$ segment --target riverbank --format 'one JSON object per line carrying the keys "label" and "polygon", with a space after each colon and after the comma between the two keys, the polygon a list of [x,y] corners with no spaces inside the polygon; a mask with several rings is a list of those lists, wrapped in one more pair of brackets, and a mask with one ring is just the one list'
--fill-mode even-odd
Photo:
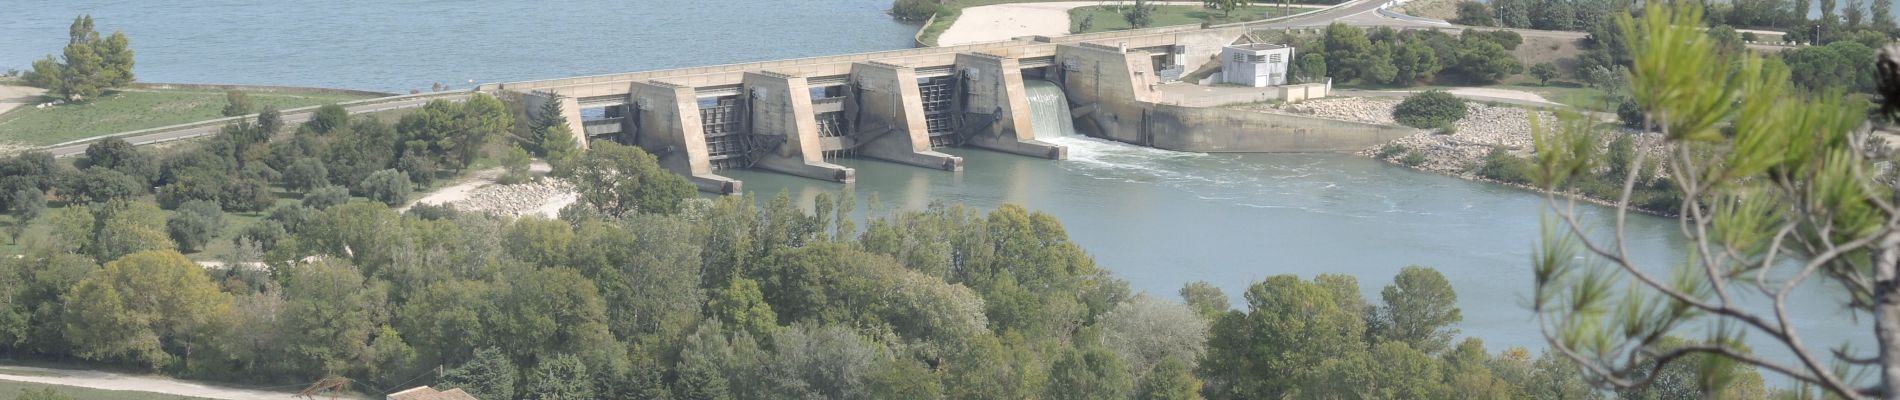
{"label": "riverbank", "polygon": [[[914,36],[918,46],[951,46],[1008,40],[1015,37],[1034,36],[1054,36],[1125,29],[1130,27],[1111,9],[1133,3],[1125,0],[1084,1],[981,0],[948,1]],[[1198,24],[1210,15],[1201,1],[1156,1],[1151,3],[1161,6],[1154,18],[1153,27]],[[1277,6],[1257,5],[1236,11],[1232,18],[1218,19],[1216,23],[1255,20],[1282,15]],[[1096,14],[1089,29],[1078,29],[1078,21],[1088,14]],[[1295,12],[1318,8],[1310,5],[1294,5]]]}
{"label": "riverbank", "polygon": [[[1354,154],[1422,171],[1446,175],[1468,180],[1497,183],[1542,192],[1524,180],[1534,148],[1531,125],[1533,118],[1542,126],[1554,126],[1560,122],[1553,112],[1516,106],[1496,105],[1467,101],[1467,117],[1455,123],[1451,132],[1424,130],[1384,145],[1364,149]],[[1391,115],[1401,98],[1337,97],[1286,104],[1260,104],[1240,106],[1236,108],[1280,112],[1379,124],[1398,125]],[[1598,143],[1600,154],[1606,154],[1616,137],[1628,137],[1633,151],[1644,153],[1652,164],[1666,152],[1661,135],[1617,128],[1610,134],[1600,135]],[[1565,191],[1586,201],[1614,206],[1622,183],[1592,180],[1574,184]],[[1650,197],[1667,195],[1663,189],[1647,190],[1639,187],[1639,193],[1633,197],[1632,204],[1640,211],[1664,216],[1673,214],[1673,207],[1655,206],[1667,201],[1652,202]],[[1667,172],[1656,167],[1646,181],[1668,179]],[[1600,167],[1599,175],[1607,175],[1607,167]]]}

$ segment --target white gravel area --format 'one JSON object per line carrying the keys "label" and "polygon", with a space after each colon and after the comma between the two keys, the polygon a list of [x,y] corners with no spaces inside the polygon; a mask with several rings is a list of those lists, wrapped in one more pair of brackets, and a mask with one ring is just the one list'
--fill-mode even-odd
{"label": "white gravel area", "polygon": [[417,204],[445,205],[459,211],[480,212],[517,217],[525,215],[540,215],[551,218],[558,216],[559,210],[576,201],[578,196],[567,182],[545,176],[549,169],[547,164],[538,162],[529,169],[540,178],[532,182],[504,185],[495,182],[502,172],[499,168],[480,171],[457,183],[435,191],[398,210],[402,212]]}

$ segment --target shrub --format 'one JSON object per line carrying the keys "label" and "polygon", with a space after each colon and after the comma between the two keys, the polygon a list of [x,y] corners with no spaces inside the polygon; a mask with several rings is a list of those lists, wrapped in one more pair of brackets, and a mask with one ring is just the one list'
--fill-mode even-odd
{"label": "shrub", "polygon": [[1430,129],[1448,126],[1466,116],[1466,108],[1463,100],[1443,91],[1431,90],[1408,96],[1393,110],[1393,116],[1399,123],[1416,128]]}
{"label": "shrub", "polygon": [[1617,114],[1620,120],[1625,126],[1633,128],[1641,128],[1646,122],[1646,116],[1637,103],[1631,97],[1623,97],[1618,105]]}
{"label": "shrub", "polygon": [[342,187],[334,185],[327,185],[310,190],[303,196],[302,203],[304,206],[319,210],[326,209],[332,206],[343,204],[349,201],[350,196],[348,190]]}
{"label": "shrub", "polygon": [[1756,42],[1760,40],[1757,34],[1753,32],[1742,32],[1740,35],[1741,40],[1748,42]]}
{"label": "shrub", "polygon": [[276,200],[267,181],[261,178],[241,178],[226,187],[219,203],[227,210],[245,212],[263,211],[271,207]]}
{"label": "shrub", "polygon": [[1493,147],[1486,155],[1484,162],[1476,174],[1483,178],[1502,182],[1518,184],[1527,184],[1531,182],[1527,173],[1532,167],[1528,160],[1513,155],[1501,147]]}
{"label": "shrub", "polygon": [[1396,143],[1387,143],[1380,148],[1376,155],[1376,158],[1381,159],[1390,159],[1403,153],[1408,149],[1403,145]]}
{"label": "shrub", "polygon": [[894,0],[890,12],[892,16],[901,20],[917,21],[921,21],[929,18],[939,10],[940,6],[936,0]]}
{"label": "shrub", "polygon": [[1433,134],[1442,135],[1452,135],[1456,134],[1457,130],[1456,126],[1452,124],[1447,124],[1440,127],[1435,130]]}
{"label": "shrub", "polygon": [[412,190],[412,186],[407,176],[399,170],[387,169],[372,174],[359,184],[358,190],[367,198],[392,206],[398,206],[406,201]]}
{"label": "shrub", "polygon": [[282,223],[270,220],[263,220],[246,227],[231,239],[235,243],[240,240],[255,244],[260,248],[267,249],[274,247],[276,243],[288,235]]}
{"label": "shrub", "polygon": [[1407,152],[1398,162],[1403,165],[1413,167],[1421,165],[1427,161],[1426,156],[1421,152],[1414,150]]}
{"label": "shrub", "polygon": [[524,183],[533,179],[530,173],[530,166],[532,159],[525,149],[517,146],[512,146],[500,157],[500,162],[504,169],[504,173],[498,177],[497,182],[504,185]]}
{"label": "shrub", "polygon": [[428,204],[416,204],[407,211],[406,215],[425,220],[444,220],[453,218],[458,214],[456,210],[446,205]]}

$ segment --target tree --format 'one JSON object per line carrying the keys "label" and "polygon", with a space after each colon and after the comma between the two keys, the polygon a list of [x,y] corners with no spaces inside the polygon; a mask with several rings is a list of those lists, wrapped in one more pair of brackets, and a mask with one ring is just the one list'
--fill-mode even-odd
{"label": "tree", "polygon": [[68,101],[83,101],[97,96],[106,88],[125,86],[134,80],[133,68],[134,58],[128,39],[122,32],[116,32],[107,38],[101,39],[89,14],[76,17],[69,29],[69,41],[62,53],[63,58],[56,60],[50,55],[45,59],[34,62],[33,69],[24,79],[31,84],[44,88]]}
{"label": "tree", "polygon": [[501,157],[500,162],[504,170],[503,174],[497,178],[497,183],[504,184],[517,184],[529,182],[534,177],[529,173],[532,160],[527,151],[518,146],[510,144]]}
{"label": "tree", "polygon": [[1186,284],[1179,293],[1188,306],[1205,319],[1211,321],[1223,314],[1230,309],[1227,296],[1217,287],[1205,281],[1197,281]]}
{"label": "tree", "polygon": [[1530,28],[1542,30],[1556,30],[1565,31],[1574,30],[1577,25],[1575,10],[1570,0],[1536,0],[1536,7],[1530,11]]}
{"label": "tree", "polygon": [[1229,311],[1211,325],[1206,355],[1198,366],[1198,375],[1206,380],[1208,397],[1219,399],[1297,397],[1304,382],[1325,380],[1324,370],[1315,366],[1365,351],[1364,302],[1350,276],[1322,275],[1310,283],[1292,275],[1281,275],[1253,284],[1245,294],[1248,311]]}
{"label": "tree", "polygon": [[1167,358],[1189,362],[1198,361],[1206,343],[1208,324],[1186,305],[1170,302],[1146,295],[1141,295],[1122,303],[1099,319],[1098,325],[1102,328],[1102,345],[1117,354],[1119,359],[1128,367],[1130,376],[1145,373]]}
{"label": "tree", "polygon": [[320,134],[328,134],[340,128],[346,128],[349,123],[350,113],[341,106],[333,103],[320,106],[304,125],[311,128],[313,132]]}
{"label": "tree", "polygon": [[1405,343],[1412,349],[1429,354],[1435,354],[1449,348],[1450,342],[1457,330],[1453,325],[1462,321],[1462,314],[1456,303],[1456,294],[1446,279],[1436,270],[1425,267],[1412,266],[1404,268],[1395,278],[1393,285],[1386,286],[1381,293],[1383,305],[1376,313],[1376,323],[1370,333],[1380,341],[1396,341]]}
{"label": "tree", "polygon": [[1559,73],[1557,67],[1551,63],[1540,63],[1529,68],[1529,74],[1540,81],[1540,85],[1548,86],[1550,81],[1558,77]]}
{"label": "tree", "polygon": [[283,172],[283,185],[286,189],[307,194],[314,189],[321,187],[330,186],[329,174],[325,164],[320,160],[312,158],[303,158],[291,163]]}
{"label": "tree", "polygon": [[217,203],[201,200],[194,200],[183,203],[168,219],[166,225],[169,236],[179,247],[181,251],[188,252],[202,251],[205,245],[224,227],[223,212]]}
{"label": "tree", "polygon": [[1522,65],[1502,44],[1488,40],[1468,40],[1455,51],[1458,57],[1456,70],[1475,82],[1495,82],[1523,71]]}
{"label": "tree", "polygon": [[1121,14],[1124,20],[1133,28],[1146,28],[1152,25],[1153,21],[1153,16],[1158,6],[1146,0],[1135,0],[1134,3],[1121,9]]}
{"label": "tree", "polygon": [[595,393],[594,386],[585,364],[578,358],[570,354],[562,354],[546,359],[533,370],[524,392],[525,398],[533,400],[580,400],[597,398]]}
{"label": "tree", "polygon": [[1194,376],[1188,366],[1189,363],[1175,358],[1168,358],[1157,364],[1143,376],[1136,391],[1137,398],[1143,399],[1166,400],[1194,400],[1200,398],[1202,382]]}
{"label": "tree", "polygon": [[159,162],[151,155],[140,151],[130,143],[118,137],[109,137],[87,145],[84,166],[88,168],[94,167],[107,168],[137,179],[139,184],[143,186],[159,178],[160,170]]}
{"label": "tree", "polygon": [[1233,11],[1250,5],[1253,0],[1203,0],[1203,4],[1205,8],[1221,11],[1223,19],[1230,18]]}
{"label": "tree", "polygon": [[1896,28],[1896,20],[1892,13],[1893,4],[1893,0],[1873,0],[1870,9],[1870,29],[1889,35],[1900,34],[1900,28]]}
{"label": "tree", "polygon": [[122,199],[117,199],[93,205],[91,214],[96,220],[84,228],[91,239],[83,250],[100,261],[114,260],[124,255],[151,250],[170,250],[176,248],[166,231],[166,218],[163,210],[148,202],[138,202]]}
{"label": "tree", "polygon": [[124,360],[155,369],[167,367],[178,361],[192,359],[195,350],[208,349],[230,316],[232,298],[220,292],[201,267],[174,251],[157,250],[131,254],[106,264],[104,268],[93,272],[70,290],[64,309],[63,330],[76,356],[92,360]]}
{"label": "tree", "polygon": [[1500,26],[1512,28],[1529,28],[1533,26],[1531,18],[1532,0],[1496,0],[1493,4],[1499,15]]}
{"label": "tree", "polygon": [[1393,116],[1399,123],[1416,128],[1429,129],[1451,126],[1466,115],[1467,110],[1463,100],[1446,92],[1435,90],[1430,90],[1408,96],[1394,109]]}
{"label": "tree", "polygon": [[[1684,238],[1697,256],[1676,265],[1667,278],[1654,275],[1663,269],[1630,258],[1616,243],[1626,236],[1621,223],[1606,235],[1584,234],[1562,199],[1546,196],[1551,213],[1533,260],[1534,291],[1530,304],[1551,347],[1605,384],[1629,389],[1656,380],[1645,372],[1699,360],[1761,367],[1843,398],[1890,397],[1900,392],[1900,332],[1892,328],[1900,318],[1900,259],[1900,229],[1892,215],[1890,188],[1878,186],[1858,149],[1862,112],[1837,95],[1807,96],[1788,89],[1789,71],[1754,54],[1717,52],[1715,40],[1700,31],[1701,11],[1693,6],[1672,9],[1653,3],[1640,18],[1618,18],[1632,42],[1631,94],[1649,120],[1646,128],[1667,139],[1661,162],[1676,173],[1669,182],[1683,193],[1677,219],[1688,228]],[[1794,296],[1821,296],[1874,316],[1877,355],[1846,353],[1835,358],[1861,360],[1881,378],[1868,388],[1849,383],[1834,367],[1816,361],[1823,352],[1802,345],[1801,332],[1779,313],[1762,313],[1727,300],[1740,291],[1761,295],[1779,310]],[[1549,189],[1595,169],[1597,142],[1587,123],[1574,117],[1537,132],[1537,185]],[[1784,348],[1798,364],[1756,357],[1736,339],[1743,335]],[[1697,344],[1675,345],[1666,340],[1672,333],[1703,333],[1711,339]],[[1779,264],[1774,254],[1801,254],[1801,263]],[[1628,199],[1635,173],[1623,182],[1622,198]],[[1625,200],[1617,208],[1618,219],[1629,210]],[[1631,163],[1638,166],[1648,154],[1640,151]],[[1803,285],[1809,279],[1826,280],[1827,285]],[[1752,276],[1786,276],[1772,282]]]}
{"label": "tree", "polygon": [[776,316],[765,301],[756,281],[740,277],[734,277],[730,283],[716,295],[708,306],[708,310],[723,323],[748,332],[757,337],[767,337],[778,328]]}
{"label": "tree", "polygon": [[1456,17],[1451,22],[1458,25],[1475,26],[1496,26],[1497,22],[1495,18],[1495,14],[1491,8],[1484,3],[1466,0],[1468,1],[1460,1],[1457,5]]}
{"label": "tree", "polygon": [[1373,45],[1360,28],[1337,23],[1328,26],[1325,31],[1324,44],[1327,65],[1326,70],[1333,77],[1341,81],[1349,81],[1370,75],[1368,69],[1372,63]]}
{"label": "tree", "polygon": [[265,140],[258,141],[263,142],[283,128],[284,124],[282,115],[275,105],[265,105],[258,114],[256,121],[256,126]]}
{"label": "tree", "polygon": [[1133,381],[1127,372],[1124,364],[1111,352],[1098,346],[1084,345],[1080,348],[1073,348],[1066,352],[1051,365],[1049,383],[1043,398],[1055,400],[1080,399],[1113,399],[1126,398],[1133,393]]}
{"label": "tree", "polygon": [[412,190],[411,184],[408,177],[401,172],[393,169],[387,169],[375,173],[364,179],[358,186],[358,191],[372,200],[391,206],[397,206],[406,202]]}
{"label": "tree", "polygon": [[477,398],[510,399],[514,397],[517,372],[516,367],[501,349],[491,347],[477,350],[471,360],[444,373],[440,386],[447,388],[460,388]]}
{"label": "tree", "polygon": [[1441,67],[1435,51],[1422,40],[1406,40],[1402,45],[1394,47],[1391,62],[1396,69],[1391,84],[1407,86],[1430,79],[1440,71]]}
{"label": "tree", "polygon": [[377,320],[382,312],[387,294],[381,285],[368,283],[356,267],[341,259],[322,258],[312,262],[298,264],[289,269],[285,284],[285,313],[283,323],[287,333],[285,351],[299,371],[317,372],[334,375],[347,372],[364,358],[372,335],[378,331]]}
{"label": "tree", "polygon": [[336,205],[342,205],[342,203],[350,203],[350,190],[345,190],[340,186],[331,185],[304,192],[304,207],[308,207],[319,210],[324,209],[330,209]]}
{"label": "tree", "polygon": [[1316,82],[1325,79],[1328,75],[1327,65],[1328,65],[1326,56],[1322,53],[1304,53],[1298,56],[1298,61],[1294,66],[1294,75],[1298,81],[1305,82]]}
{"label": "tree", "polygon": [[231,90],[226,92],[226,98],[227,104],[221,111],[222,115],[229,117],[233,117],[252,114],[255,109],[252,102],[246,93],[235,90]]}
{"label": "tree", "polygon": [[678,210],[680,201],[693,196],[696,191],[692,184],[683,178],[661,169],[654,157],[639,149],[608,142],[604,142],[591,148],[575,162],[574,181],[581,202],[610,215],[624,215],[635,212],[672,213]]}

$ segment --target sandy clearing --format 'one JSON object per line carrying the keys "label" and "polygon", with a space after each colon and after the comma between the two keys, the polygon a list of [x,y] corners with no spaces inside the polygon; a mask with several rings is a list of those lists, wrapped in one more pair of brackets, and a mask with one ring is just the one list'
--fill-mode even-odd
{"label": "sandy clearing", "polygon": [[[499,167],[473,173],[452,185],[441,188],[398,209],[397,212],[405,212],[411,207],[420,204],[447,205],[468,200],[476,189],[495,184],[502,171]],[[533,208],[531,213],[541,215],[551,219],[558,217],[559,210],[577,201],[578,193],[569,192],[547,199],[547,202]],[[543,161],[535,161],[530,166],[530,172],[541,176],[545,179],[554,179],[548,176],[552,167]]]}
{"label": "sandy clearing", "polygon": [[34,103],[45,90],[40,88],[24,86],[0,85],[0,113],[4,113],[18,107]]}
{"label": "sandy clearing", "polygon": [[[1132,4],[1132,1],[1063,1],[1059,2],[1046,2],[1003,4],[965,8],[952,26],[938,37],[938,46],[942,47],[1007,40],[1016,37],[1041,35],[1053,37],[1069,35],[1070,24],[1068,10],[1079,7],[1105,5]],[[1168,1],[1156,3],[1170,5],[1202,5],[1200,1]]]}
{"label": "sandy clearing", "polygon": [[1456,88],[1448,90],[1451,94],[1461,96],[1487,97],[1553,104],[1558,104],[1533,93],[1525,91],[1505,89],[1485,88]]}
{"label": "sandy clearing", "polygon": [[135,391],[204,398],[238,400],[263,399],[282,399],[289,400],[297,398],[291,393],[229,388],[182,381],[160,376],[133,375],[87,370],[75,370],[17,366],[0,367],[0,380],[72,386],[106,390]]}

